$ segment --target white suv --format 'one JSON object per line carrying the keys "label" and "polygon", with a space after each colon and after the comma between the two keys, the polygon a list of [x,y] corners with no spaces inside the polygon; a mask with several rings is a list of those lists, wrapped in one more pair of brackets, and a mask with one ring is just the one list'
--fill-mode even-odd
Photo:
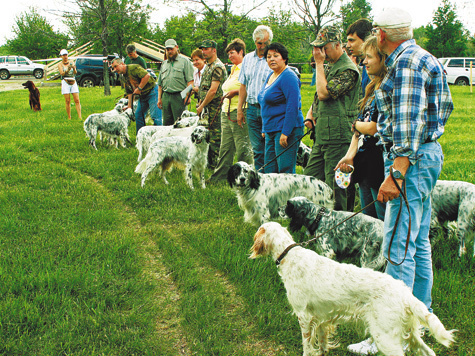
{"label": "white suv", "polygon": [[41,79],[44,74],[44,65],[38,64],[33,62],[27,58],[22,56],[0,56],[0,79],[4,80],[9,79],[11,75],[33,75],[37,79]]}
{"label": "white suv", "polygon": [[475,85],[475,58],[457,57],[452,57],[450,58],[439,58],[439,60],[447,74],[447,80],[449,84],[462,85],[469,85],[470,71],[470,62],[472,62],[472,84]]}

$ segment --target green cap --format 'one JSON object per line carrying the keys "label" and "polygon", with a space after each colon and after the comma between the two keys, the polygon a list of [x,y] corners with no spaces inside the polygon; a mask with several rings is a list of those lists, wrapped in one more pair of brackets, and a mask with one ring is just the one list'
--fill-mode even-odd
{"label": "green cap", "polygon": [[200,50],[202,48],[207,48],[211,47],[213,48],[217,48],[217,43],[213,40],[203,40],[199,46]]}
{"label": "green cap", "polygon": [[315,47],[322,47],[331,42],[341,42],[341,34],[339,30],[336,26],[327,26],[322,29],[321,29],[317,35],[316,39],[312,42],[310,44]]}

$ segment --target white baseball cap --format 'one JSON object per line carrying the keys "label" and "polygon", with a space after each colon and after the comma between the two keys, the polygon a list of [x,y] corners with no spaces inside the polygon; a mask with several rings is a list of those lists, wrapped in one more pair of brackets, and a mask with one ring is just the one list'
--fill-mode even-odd
{"label": "white baseball cap", "polygon": [[69,52],[65,49],[62,49],[60,52],[60,56],[65,55],[69,54],[67,53]]}
{"label": "white baseball cap", "polygon": [[373,27],[379,27],[391,29],[395,29],[399,28],[410,27],[412,23],[412,18],[410,14],[406,11],[402,9],[396,8],[385,8],[377,15],[375,17],[373,21]]}

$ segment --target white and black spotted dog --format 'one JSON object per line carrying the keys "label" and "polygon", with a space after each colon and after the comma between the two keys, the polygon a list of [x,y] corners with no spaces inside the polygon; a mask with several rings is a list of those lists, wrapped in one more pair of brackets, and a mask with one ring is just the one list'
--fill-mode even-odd
{"label": "white and black spotted dog", "polygon": [[196,126],[188,137],[176,136],[162,138],[152,143],[146,156],[137,166],[135,170],[136,173],[142,174],[141,185],[143,187],[149,174],[156,168],[159,167],[159,173],[165,184],[169,184],[164,174],[174,166],[185,170],[185,179],[192,190],[193,188],[193,173],[199,175],[201,187],[205,189],[205,181],[204,177],[207,164],[210,136],[209,132],[204,126]]}
{"label": "white and black spotted dog", "polygon": [[115,140],[115,147],[118,148],[118,141],[125,149],[125,141],[131,143],[128,133],[128,127],[131,121],[136,121],[131,109],[129,108],[120,114],[111,115],[97,114],[90,114],[84,123],[84,129],[89,140],[89,144],[97,150],[96,144],[95,143],[98,132],[101,132],[114,140]]}
{"label": "white and black spotted dog", "polygon": [[429,312],[426,306],[413,295],[411,290],[400,280],[396,280],[390,275],[369,269],[330,260],[296,244],[287,230],[274,221],[261,225],[254,237],[254,243],[251,249],[251,259],[268,256],[272,258],[278,266],[278,271],[286,290],[288,300],[300,324],[304,356],[319,355],[328,355],[329,349],[337,347],[338,343],[332,342],[332,336],[338,324],[353,322],[361,323],[373,339],[380,353],[389,356],[403,356],[405,347],[417,354],[427,356],[435,356],[434,352],[424,342],[421,336],[421,326],[427,327],[436,341],[447,347],[454,341],[453,330],[447,331],[436,315]]}
{"label": "white and black spotted dog", "polygon": [[[438,180],[431,194],[432,210],[432,215],[433,225],[437,223],[444,227],[447,222],[457,221],[457,236],[460,242],[459,255],[460,256],[466,253],[465,241],[475,238],[475,185],[471,183],[460,181],[454,181]],[[474,257],[475,255],[475,240],[474,242]]]}
{"label": "white and black spotted dog", "polygon": [[196,113],[188,111],[184,111],[180,117],[174,124],[173,126],[176,128],[182,128],[186,127],[197,126],[199,121],[199,117]]}
{"label": "white and black spotted dog", "polygon": [[158,126],[152,125],[144,126],[138,131],[136,139],[136,147],[139,152],[139,155],[137,161],[140,162],[147,153],[151,143],[163,137],[176,136],[190,136],[194,129],[198,124],[198,116],[192,117],[185,116],[179,119],[174,125]]}
{"label": "white and black spotted dog", "polygon": [[297,165],[298,165],[304,168],[307,166],[310,156],[311,152],[311,148],[306,145],[302,142],[300,142],[300,143],[297,154]]}
{"label": "white and black spotted dog", "polygon": [[244,210],[244,220],[254,225],[259,225],[273,218],[279,218],[278,211],[279,207],[286,203],[289,198],[303,195],[318,204],[332,209],[335,203],[332,199],[332,189],[325,183],[315,178],[310,176],[294,174],[274,173],[265,174],[259,173],[251,166],[244,162],[239,162],[230,167],[228,172],[227,179],[230,186],[236,193],[238,201],[239,207]]}
{"label": "white and black spotted dog", "polygon": [[[322,206],[318,206],[305,197],[295,197],[287,201],[287,204],[279,209],[280,216],[283,218],[290,218],[289,230],[292,232],[299,231],[303,226],[307,228],[308,233],[312,236],[323,234],[317,241],[321,248],[323,257],[334,258],[335,255],[360,255],[360,266],[371,268],[377,270],[381,270],[385,265],[385,259],[382,252],[383,232],[383,221],[363,214],[358,214],[339,225],[338,224],[354,214],[350,212],[330,210]],[[329,230],[336,225],[335,229]]]}

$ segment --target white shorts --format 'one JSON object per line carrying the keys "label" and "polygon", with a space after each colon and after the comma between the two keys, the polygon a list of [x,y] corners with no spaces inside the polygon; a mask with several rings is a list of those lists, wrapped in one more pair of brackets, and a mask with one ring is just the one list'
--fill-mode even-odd
{"label": "white shorts", "polygon": [[69,85],[65,80],[62,80],[61,83],[61,92],[63,95],[68,94],[79,93],[79,89],[76,80],[75,83],[73,85]]}

